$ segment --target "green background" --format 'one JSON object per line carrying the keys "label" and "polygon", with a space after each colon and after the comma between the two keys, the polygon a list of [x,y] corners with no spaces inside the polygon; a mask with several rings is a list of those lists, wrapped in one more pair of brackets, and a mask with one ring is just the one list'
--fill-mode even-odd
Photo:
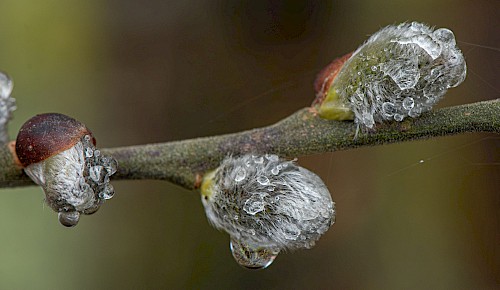
{"label": "green background", "polygon": [[[83,217],[77,228],[63,228],[57,221],[57,215],[43,203],[42,190],[36,187],[0,190],[0,289],[156,289],[160,288],[231,289],[448,289],[496,288],[500,282],[499,213],[499,139],[496,135],[470,134],[454,137],[331,153],[301,158],[299,163],[319,174],[327,184],[337,205],[337,222],[313,249],[280,255],[271,267],[263,271],[250,271],[239,267],[230,255],[228,236],[211,228],[205,218],[199,195],[165,182],[151,181],[115,181],[116,194],[96,215]],[[270,124],[311,103],[314,97],[312,86],[315,74],[332,59],[353,50],[379,28],[389,24],[416,20],[453,30],[465,55],[469,69],[466,81],[457,88],[450,90],[439,106],[449,106],[498,98],[500,1],[488,1],[367,1],[133,1],[1,0],[0,5],[0,69],[9,73],[14,80],[18,109],[10,126],[11,137],[29,117],[41,112],[61,112],[81,120],[94,132],[100,147],[120,146],[169,141],[238,131]],[[488,50],[468,43],[497,47]]]}

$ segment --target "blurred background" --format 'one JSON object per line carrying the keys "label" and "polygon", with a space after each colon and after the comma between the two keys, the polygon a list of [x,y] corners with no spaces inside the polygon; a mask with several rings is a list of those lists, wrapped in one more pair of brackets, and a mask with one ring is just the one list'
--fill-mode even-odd
{"label": "blurred background", "polygon": [[[314,97],[312,83],[317,72],[334,58],[353,50],[378,29],[389,24],[415,20],[452,29],[467,60],[468,77],[462,85],[450,90],[439,106],[452,106],[500,97],[498,82],[500,63],[500,2],[496,0],[415,1],[365,0],[321,1],[215,1],[47,0],[1,0],[0,5],[0,68],[14,79],[18,109],[10,126],[11,139],[26,120],[37,113],[60,112],[79,119],[92,129],[101,148],[170,141],[239,131],[271,124],[311,103]],[[83,217],[76,228],[66,229],[58,223],[56,213],[44,205],[42,189],[35,187],[0,190],[0,289],[159,289],[164,288],[227,289],[492,289],[500,286],[499,208],[500,202],[499,136],[484,134],[469,134],[459,136],[301,157],[299,163],[320,175],[328,186],[337,205],[337,222],[313,249],[280,255],[272,266],[263,271],[249,271],[238,266],[229,253],[229,236],[213,229],[207,222],[198,194],[165,182],[153,181],[114,181],[116,194],[96,215]]]}

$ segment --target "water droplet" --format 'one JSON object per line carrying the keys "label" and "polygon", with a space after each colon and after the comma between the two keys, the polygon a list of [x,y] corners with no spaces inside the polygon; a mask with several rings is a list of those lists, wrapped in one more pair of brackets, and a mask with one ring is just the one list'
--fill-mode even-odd
{"label": "water droplet", "polygon": [[279,157],[277,155],[273,154],[267,154],[265,155],[266,159],[268,159],[270,161],[275,162],[279,161]]}
{"label": "water droplet", "polygon": [[372,66],[371,69],[372,71],[376,72],[377,70],[377,66]]}
{"label": "water droplet", "polygon": [[279,174],[279,170],[278,167],[274,167],[271,169],[271,173],[274,175],[278,175]]}
{"label": "water droplet", "polygon": [[371,128],[373,127],[374,123],[373,115],[367,112],[364,112],[362,115],[361,121],[366,127]]}
{"label": "water droplet", "polygon": [[245,201],[243,208],[243,210],[247,213],[251,215],[254,215],[264,210],[265,206],[266,203],[264,202],[263,197],[267,194],[262,194],[258,193],[253,195],[250,198]]}
{"label": "water droplet", "polygon": [[94,153],[94,155],[95,157],[99,157],[100,155],[100,151],[99,150],[95,150]]}
{"label": "water droplet", "polygon": [[234,258],[238,264],[246,268],[251,269],[264,269],[271,265],[279,253],[279,249],[269,248],[255,248],[231,238],[230,245],[230,249]]}
{"label": "water droplet", "polygon": [[448,45],[449,46],[455,46],[456,44],[455,37],[452,31],[448,29],[444,28],[440,28],[440,29],[435,30],[433,34],[436,39]]}
{"label": "water droplet", "polygon": [[421,112],[422,111],[420,107],[413,107],[408,113],[409,116],[413,118],[417,118],[416,117],[420,116]]}
{"label": "water droplet", "polygon": [[89,147],[85,149],[85,155],[88,159],[89,158],[93,156],[93,152],[92,148]]}
{"label": "water droplet", "polygon": [[112,174],[116,173],[118,165],[116,160],[114,158],[110,157],[105,157],[107,158],[103,160],[102,164],[105,168],[108,173],[109,176],[114,175]]}
{"label": "water droplet", "polygon": [[424,163],[424,160],[420,160],[419,163]]}
{"label": "water droplet", "polygon": [[297,239],[300,235],[301,232],[299,228],[293,224],[290,224],[289,226],[284,229],[284,235],[286,239],[291,240],[297,240]]}
{"label": "water droplet", "polygon": [[404,109],[409,110],[413,108],[415,103],[413,98],[409,97],[405,97],[407,98],[404,98],[403,103],[402,101],[403,107]]}
{"label": "water droplet", "polygon": [[89,215],[93,214],[98,211],[98,210],[100,207],[101,203],[99,202],[95,202],[93,205],[85,209],[84,209],[83,213],[87,215]]}
{"label": "water droplet", "polygon": [[89,142],[91,139],[90,135],[85,135],[84,138],[85,141]]}
{"label": "water droplet", "polygon": [[271,186],[266,189],[270,192],[273,192],[275,189],[275,187],[273,186]]}
{"label": "water droplet", "polygon": [[262,185],[268,185],[269,183],[269,179],[265,176],[261,175],[257,177],[257,182]]}
{"label": "water droplet", "polygon": [[404,116],[400,114],[395,114],[394,116],[394,120],[395,120],[399,122],[403,120]]}
{"label": "water droplet", "polygon": [[400,44],[414,44],[421,48],[423,50],[434,60],[441,54],[442,49],[440,44],[433,39],[428,35],[424,35],[420,34],[407,38],[401,39],[397,41]]}
{"label": "water droplet", "polygon": [[110,199],[114,196],[115,190],[114,192],[114,187],[110,184],[106,184],[103,189],[99,194],[99,197],[106,200]]}
{"label": "water droplet", "polygon": [[80,213],[76,211],[67,212],[61,211],[63,212],[59,212],[58,215],[59,222],[63,225],[67,227],[73,227],[77,225],[79,221],[80,215]]}
{"label": "water droplet", "polygon": [[261,156],[257,156],[259,157],[254,157],[254,162],[257,164],[262,164],[264,160],[265,159]]}
{"label": "water droplet", "polygon": [[98,166],[93,166],[89,168],[89,175],[91,179],[97,183],[101,183],[99,182],[102,181],[102,177],[101,175],[103,167],[104,166],[96,165]]}
{"label": "water droplet", "polygon": [[241,167],[237,167],[236,170],[236,174],[234,178],[234,179],[236,182],[240,182],[246,178],[246,171],[245,169]]}

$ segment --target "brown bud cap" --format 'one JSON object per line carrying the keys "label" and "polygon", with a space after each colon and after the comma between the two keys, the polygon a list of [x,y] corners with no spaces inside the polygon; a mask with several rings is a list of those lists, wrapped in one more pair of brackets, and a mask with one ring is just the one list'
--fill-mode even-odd
{"label": "brown bud cap", "polygon": [[314,83],[314,87],[316,95],[316,98],[312,105],[314,105],[322,102],[326,95],[333,81],[342,68],[346,61],[352,56],[353,52],[351,52],[343,56],[335,59],[323,69],[320,72],[317,76]]}
{"label": "brown bud cap", "polygon": [[35,116],[23,124],[18,134],[16,142],[16,153],[19,160],[24,167],[44,160],[74,146],[83,136],[87,135],[91,136],[94,146],[96,142],[91,132],[85,125],[70,117],[62,114],[54,113],[47,113]]}

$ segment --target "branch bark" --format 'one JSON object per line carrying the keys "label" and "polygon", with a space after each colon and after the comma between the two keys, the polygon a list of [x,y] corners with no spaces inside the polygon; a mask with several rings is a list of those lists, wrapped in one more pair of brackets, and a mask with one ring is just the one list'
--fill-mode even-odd
{"label": "branch bark", "polygon": [[[293,157],[352,148],[401,142],[471,132],[489,132],[500,133],[500,99],[446,108],[427,113],[416,119],[408,118],[404,121],[378,124],[375,131],[361,134],[354,140],[357,127],[353,122],[330,121],[319,118],[311,108],[304,108],[271,126],[230,134],[164,143],[104,149],[100,150],[105,154],[111,155],[118,161],[119,167],[117,173],[113,176],[113,180],[142,179],[152,179],[169,181],[188,189],[194,189],[199,185],[202,176],[206,171],[216,168],[222,159],[229,154],[237,155],[247,153],[274,153],[282,157]],[[5,187],[35,185],[15,163],[9,145],[0,147],[0,188]]]}

